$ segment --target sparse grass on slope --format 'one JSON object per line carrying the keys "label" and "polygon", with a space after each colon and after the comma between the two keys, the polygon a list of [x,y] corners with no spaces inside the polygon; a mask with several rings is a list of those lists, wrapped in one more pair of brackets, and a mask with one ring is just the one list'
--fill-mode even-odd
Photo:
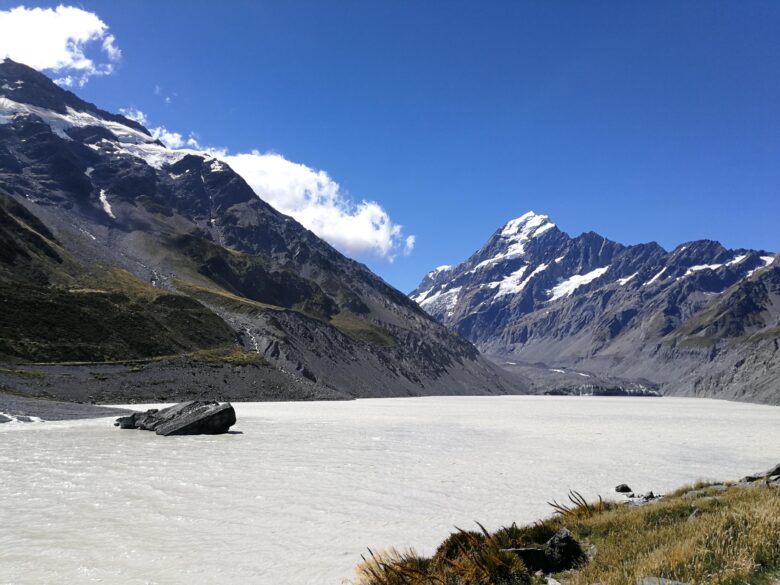
{"label": "sparse grass on slope", "polygon": [[450,536],[430,558],[407,552],[369,553],[358,569],[357,585],[512,585],[544,583],[544,578],[532,574],[515,555],[503,549],[541,545],[562,527],[568,528],[592,554],[590,561],[571,571],[555,575],[563,585],[634,585],[649,575],[697,585],[766,585],[780,570],[780,490],[776,487],[731,487],[724,492],[699,484],[683,488],[659,501],[638,507],[611,503],[587,504],[574,493],[572,505],[555,505],[558,514],[529,527],[509,526],[493,533],[459,531]]}
{"label": "sparse grass on slope", "polygon": [[137,359],[163,356],[234,344],[235,333],[223,320],[196,300],[150,287],[124,271],[114,270],[108,273],[93,276],[86,282],[71,287],[37,286],[14,283],[0,283],[0,304],[3,308],[3,317],[0,321],[0,354],[24,361],[37,362],[68,362],[83,361],[94,362]]}

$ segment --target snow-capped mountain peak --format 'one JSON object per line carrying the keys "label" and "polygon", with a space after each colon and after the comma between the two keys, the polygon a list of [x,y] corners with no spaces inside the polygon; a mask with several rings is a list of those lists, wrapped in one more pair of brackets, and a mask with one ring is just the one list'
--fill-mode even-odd
{"label": "snow-capped mountain peak", "polygon": [[510,221],[505,224],[501,231],[501,235],[506,238],[530,239],[537,236],[556,226],[550,221],[548,216],[537,214],[533,211],[529,211],[521,216]]}
{"label": "snow-capped mountain peak", "polygon": [[[473,255],[460,264],[423,281],[410,295],[425,311],[471,340],[484,352],[520,363],[572,368],[586,367],[596,375],[616,375],[668,385],[669,391],[702,394],[702,388],[717,388],[721,379],[734,381],[730,396],[768,395],[776,385],[777,375],[765,367],[777,352],[780,297],[780,272],[778,256],[763,250],[728,249],[714,240],[687,241],[668,252],[656,243],[626,246],[590,231],[571,238],[543,215],[529,212],[504,224]],[[687,375],[687,390],[679,383]]]}

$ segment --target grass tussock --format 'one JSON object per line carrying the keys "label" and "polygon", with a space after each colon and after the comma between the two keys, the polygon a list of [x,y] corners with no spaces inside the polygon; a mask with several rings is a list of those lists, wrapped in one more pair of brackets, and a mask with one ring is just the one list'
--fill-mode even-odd
{"label": "grass tussock", "polygon": [[369,550],[368,556],[363,555],[363,562],[358,566],[359,584],[364,585],[456,585],[460,584],[491,585],[528,585],[532,583],[530,573],[520,558],[513,553],[505,550],[498,535],[492,535],[483,529],[482,533],[461,530],[451,535],[439,548],[432,558],[422,557],[414,551],[401,552],[394,549],[384,553],[377,554]]}
{"label": "grass tussock", "polygon": [[458,530],[447,538],[430,558],[411,551],[401,552],[394,549],[383,553],[368,552],[357,570],[356,585],[531,585],[544,582],[544,578],[529,571],[517,555],[505,549],[540,546],[561,528],[568,528],[591,554],[589,562],[555,576],[563,585],[634,585],[644,577],[655,576],[697,585],[766,585],[780,572],[780,489],[772,486],[750,487],[730,486],[726,491],[706,489],[712,484],[700,482],[680,489],[660,500],[639,507],[601,501],[589,503],[578,493],[570,492],[568,503],[551,502],[556,514],[546,520],[522,528],[514,524],[491,533],[480,526],[480,531]]}

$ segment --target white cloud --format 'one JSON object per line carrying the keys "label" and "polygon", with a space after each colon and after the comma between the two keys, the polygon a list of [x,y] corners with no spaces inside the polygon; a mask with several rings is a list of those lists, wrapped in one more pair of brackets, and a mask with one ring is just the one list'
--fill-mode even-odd
{"label": "white cloud", "polygon": [[148,121],[145,113],[133,107],[128,108],[120,108],[120,114],[129,119],[137,122],[145,126]]}
{"label": "white cloud", "polygon": [[[113,72],[115,64],[121,59],[121,50],[117,47],[114,35],[108,33],[108,26],[95,14],[75,7],[59,5],[55,8],[28,8],[21,6],[0,12],[0,58],[7,57],[37,69],[51,71],[61,76],[56,81],[60,84],[69,86],[76,85],[83,86],[91,76],[107,75]],[[89,49],[103,61],[97,61],[86,54]]]}
{"label": "white cloud", "polygon": [[[181,133],[170,131],[163,126],[149,128],[153,137],[172,149],[189,148],[223,160],[245,179],[259,197],[281,212],[294,218],[304,226],[346,254],[352,256],[374,255],[392,262],[398,253],[408,255],[414,250],[415,235],[403,236],[401,225],[394,223],[380,203],[363,200],[357,204],[343,193],[339,185],[324,171],[313,169],[305,165],[289,161],[279,154],[254,152],[230,155],[226,149],[206,147],[201,144],[197,135],[192,132],[185,138]],[[144,112],[132,107],[119,110],[126,117],[147,126],[148,118]]]}
{"label": "white cloud", "polygon": [[405,238],[404,245],[404,249],[403,251],[404,255],[409,255],[413,251],[416,240],[416,235],[411,235]]}
{"label": "white cloud", "polygon": [[283,213],[293,217],[304,226],[348,255],[363,255],[370,254],[392,261],[399,251],[407,256],[414,248],[415,236],[403,237],[402,226],[393,222],[386,211],[376,202],[363,200],[357,204],[344,194],[339,185],[324,171],[313,169],[302,164],[292,162],[277,154],[254,151],[250,153],[217,156],[227,163],[246,180],[258,196]]}
{"label": "white cloud", "polygon": [[[169,148],[176,149],[187,147],[197,149],[202,149],[195,135],[191,133],[186,139],[183,135],[177,132],[170,131],[163,126],[148,128],[153,138],[160,141]],[[148,118],[144,112],[133,107],[119,109],[120,113],[127,118],[148,127],[149,123]]]}
{"label": "white cloud", "polygon": [[149,129],[153,137],[154,138],[161,141],[165,146],[174,149],[183,148],[185,145],[192,146],[180,133],[167,130],[164,126],[160,126]]}

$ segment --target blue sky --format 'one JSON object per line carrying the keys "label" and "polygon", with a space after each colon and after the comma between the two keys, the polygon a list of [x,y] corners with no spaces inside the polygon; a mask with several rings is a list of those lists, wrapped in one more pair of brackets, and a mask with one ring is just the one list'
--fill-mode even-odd
{"label": "blue sky", "polygon": [[[108,27],[122,53],[110,75],[95,76],[75,92],[107,109],[133,108],[143,111],[150,125],[162,125],[185,136],[194,131],[200,144],[228,148],[232,153],[269,152],[324,172],[339,185],[339,198],[376,201],[406,237],[415,235],[414,249],[406,256],[399,245],[393,253],[357,252],[358,257],[393,285],[407,292],[435,265],[461,262],[506,221],[529,210],[547,214],[572,236],[591,229],[626,244],[655,240],[669,248],[689,239],[712,238],[730,246],[780,250],[780,2],[333,2],[269,2],[81,2],[77,6],[98,16]],[[0,1],[0,11],[17,6],[19,2]],[[25,6],[53,6],[57,4],[29,2]]]}

